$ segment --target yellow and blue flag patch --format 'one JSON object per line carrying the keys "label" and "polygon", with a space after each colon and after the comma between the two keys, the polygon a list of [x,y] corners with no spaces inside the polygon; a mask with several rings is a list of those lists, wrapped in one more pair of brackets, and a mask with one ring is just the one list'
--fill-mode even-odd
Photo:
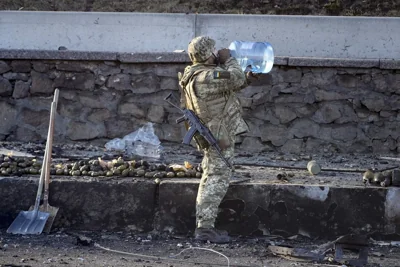
{"label": "yellow and blue flag patch", "polygon": [[213,72],[214,79],[229,79],[230,77],[230,72],[226,71],[214,71],[214,74]]}

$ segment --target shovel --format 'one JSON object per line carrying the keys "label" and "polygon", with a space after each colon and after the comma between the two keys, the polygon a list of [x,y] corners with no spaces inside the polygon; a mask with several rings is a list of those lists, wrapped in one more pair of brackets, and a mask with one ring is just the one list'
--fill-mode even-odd
{"label": "shovel", "polygon": [[[43,164],[42,167],[42,171],[45,175],[44,183],[43,204],[39,207],[39,211],[49,213],[49,216],[46,223],[43,231],[46,233],[50,233],[53,224],[56,216],[58,212],[59,208],[57,207],[50,206],[48,201],[49,195],[50,171],[52,150],[54,127],[54,123],[58,102],[59,91],[57,88],[55,91],[54,97],[51,108],[49,130],[46,146]],[[33,205],[30,210],[34,209]]]}
{"label": "shovel", "polygon": [[42,190],[43,190],[44,174],[42,173],[40,177],[38,189],[36,197],[35,205],[33,211],[21,211],[13,222],[7,230],[7,233],[18,234],[40,234],[44,227],[49,216],[49,213],[39,211],[39,206]]}
{"label": "shovel", "polygon": [[50,206],[48,202],[49,194],[50,172],[52,149],[53,139],[55,114],[57,109],[59,90],[56,88],[53,102],[51,107],[50,122],[51,127],[49,127],[50,134],[49,134],[46,146],[45,155],[45,161],[43,162],[42,171],[46,170],[45,171],[44,191],[43,200],[43,204],[39,208],[40,211],[49,213],[49,217],[45,225],[44,232],[49,233],[53,224],[55,218],[58,212],[59,208],[57,207]]}
{"label": "shovel", "polygon": [[[48,157],[52,155],[48,153],[52,141],[52,131],[54,124],[54,120],[55,110],[57,102],[53,100],[51,108],[49,127],[46,147],[45,151],[44,160],[42,167],[35,203],[33,210],[27,211],[21,211],[13,222],[7,230],[7,233],[18,234],[41,234],[51,213],[44,211],[40,211],[39,207],[41,196],[43,190],[43,186],[46,174],[49,170],[49,167],[47,167]],[[54,99],[57,100],[58,98],[58,89],[56,89]],[[48,185],[47,187],[47,193],[48,191]],[[47,201],[47,206],[49,206],[48,203]]]}

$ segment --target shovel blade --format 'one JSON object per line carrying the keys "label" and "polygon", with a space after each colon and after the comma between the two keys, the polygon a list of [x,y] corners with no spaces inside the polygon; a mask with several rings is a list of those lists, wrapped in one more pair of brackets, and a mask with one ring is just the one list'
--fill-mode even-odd
{"label": "shovel blade", "polygon": [[[49,216],[45,225],[43,232],[48,233],[52,232],[51,231],[52,226],[59,210],[59,208],[58,207],[54,207],[48,204],[46,205],[40,205],[38,210],[45,213],[49,213]],[[29,207],[29,211],[33,211],[34,210],[34,206]]]}
{"label": "shovel blade", "polygon": [[50,233],[51,231],[52,226],[57,215],[59,208],[48,205],[46,209],[44,210],[46,211],[50,214],[49,215],[48,219],[46,223],[43,231],[46,233]]}
{"label": "shovel blade", "polygon": [[37,214],[33,211],[21,211],[13,222],[7,230],[7,233],[18,234],[41,234],[49,216],[49,213],[45,212],[38,211]]}

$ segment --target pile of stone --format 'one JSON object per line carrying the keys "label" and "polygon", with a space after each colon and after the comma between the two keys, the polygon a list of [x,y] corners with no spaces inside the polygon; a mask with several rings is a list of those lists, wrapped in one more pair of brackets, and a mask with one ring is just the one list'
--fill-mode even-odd
{"label": "pile of stone", "polygon": [[363,175],[363,180],[364,184],[367,184],[380,186],[384,187],[393,186],[400,186],[400,169],[386,170],[387,171],[377,172],[372,171],[374,170],[368,169]]}
{"label": "pile of stone", "polygon": [[[200,178],[202,174],[202,170],[201,166],[194,166],[187,162],[183,165],[175,164],[150,163],[145,160],[133,160],[127,161],[120,157],[112,160],[104,160],[100,158],[88,160],[81,160],[73,162],[52,163],[50,169],[50,175],[71,176],[111,177],[134,177],[157,178],[172,178],[176,177],[180,178],[184,177],[189,178]],[[7,176],[37,175],[41,173],[42,164],[41,160],[23,157],[0,156],[0,176]]]}

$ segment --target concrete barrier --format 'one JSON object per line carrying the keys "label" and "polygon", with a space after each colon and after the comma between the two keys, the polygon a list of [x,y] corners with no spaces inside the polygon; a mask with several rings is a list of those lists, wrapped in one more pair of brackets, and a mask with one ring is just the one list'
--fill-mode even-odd
{"label": "concrete barrier", "polygon": [[[399,207],[400,189],[395,187],[388,188],[356,186],[312,185],[286,184],[269,184],[264,181],[272,177],[256,177],[265,180],[253,181],[231,185],[220,207],[220,211],[216,223],[219,228],[228,230],[233,236],[260,236],[274,234],[285,236],[300,234],[316,238],[331,238],[350,233],[362,234],[374,232],[378,235],[391,234],[398,234],[400,218]],[[122,230],[148,232],[153,230],[186,235],[193,233],[195,225],[195,202],[199,180],[193,178],[163,179],[159,186],[152,179],[134,178],[117,178],[109,181],[103,178],[93,179],[86,177],[54,177],[50,187],[50,205],[60,208],[53,226],[54,229],[61,228],[85,230],[106,230],[117,231]],[[39,178],[35,177],[0,177],[0,228],[7,228],[21,210],[27,210],[33,204]]]}
{"label": "concrete barrier", "polygon": [[[360,186],[343,187],[312,185],[280,184],[268,184],[261,182],[249,182],[230,186],[226,196],[221,204],[216,224],[218,228],[228,230],[232,235],[255,236],[274,234],[285,236],[300,234],[314,238],[317,237],[330,238],[351,233],[363,234],[375,232],[381,234],[389,234],[398,233],[399,214],[397,205],[399,188],[390,189],[374,187],[365,188]],[[198,185],[197,181],[164,181],[160,184],[159,195],[159,221],[155,224],[157,230],[184,234],[194,231],[195,223],[195,202]]]}
{"label": "concrete barrier", "polygon": [[[55,228],[62,227],[85,230],[89,229],[98,231],[105,230],[118,230],[123,229],[137,231],[151,231],[155,206],[154,197],[156,186],[154,182],[145,180],[137,181],[105,182],[98,179],[53,179],[50,185],[50,192],[49,202],[52,206],[60,208],[54,223]],[[20,211],[27,211],[34,203],[38,182],[38,178],[26,177],[19,178],[15,177],[0,177],[0,198],[5,201],[0,201],[0,228],[7,228],[15,218]]]}
{"label": "concrete barrier", "polygon": [[0,47],[8,49],[40,49],[57,50],[61,45],[71,50],[87,51],[146,52],[156,52],[173,51],[182,47],[182,39],[187,43],[193,36],[194,15],[176,14],[117,13],[92,13],[70,12],[24,12],[0,11],[0,37]]}
{"label": "concrete barrier", "polygon": [[65,46],[70,50],[87,51],[140,52],[171,52],[178,49],[187,49],[187,44],[194,36],[203,35],[209,35],[216,39],[219,47],[226,47],[234,40],[268,41],[274,46],[276,56],[302,57],[343,58],[379,58],[400,59],[400,51],[397,45],[400,41],[400,18],[362,17],[289,16],[263,15],[178,14],[128,13],[39,12],[17,11],[0,11],[0,48],[7,49],[27,49],[56,50],[61,46]]}
{"label": "concrete barrier", "polygon": [[342,17],[312,16],[276,16],[253,15],[249,16],[241,15],[198,15],[196,27],[196,35],[205,35],[216,36],[223,46],[227,46],[233,40],[241,39],[251,41],[269,41],[274,48],[276,55],[294,57],[352,58],[400,58],[400,51],[397,44],[400,40],[400,18]]}
{"label": "concrete barrier", "polygon": [[[186,53],[135,53],[25,50],[0,50],[0,121],[4,122],[0,128],[0,140],[29,142],[46,140],[48,126],[46,122],[54,88],[60,89],[59,114],[54,135],[56,140],[62,142],[120,138],[139,128],[147,121],[153,122],[156,133],[162,142],[181,142],[186,129],[181,125],[176,125],[176,120],[180,115],[179,111],[163,100],[170,93],[178,94],[178,74],[190,63]],[[346,153],[392,153],[400,150],[400,122],[398,114],[400,107],[400,60],[368,59],[344,59],[277,57],[275,66],[269,74],[262,76],[238,94],[244,111],[244,116],[250,127],[250,132],[236,138],[237,148],[254,152],[274,150],[295,153],[335,150]]]}

